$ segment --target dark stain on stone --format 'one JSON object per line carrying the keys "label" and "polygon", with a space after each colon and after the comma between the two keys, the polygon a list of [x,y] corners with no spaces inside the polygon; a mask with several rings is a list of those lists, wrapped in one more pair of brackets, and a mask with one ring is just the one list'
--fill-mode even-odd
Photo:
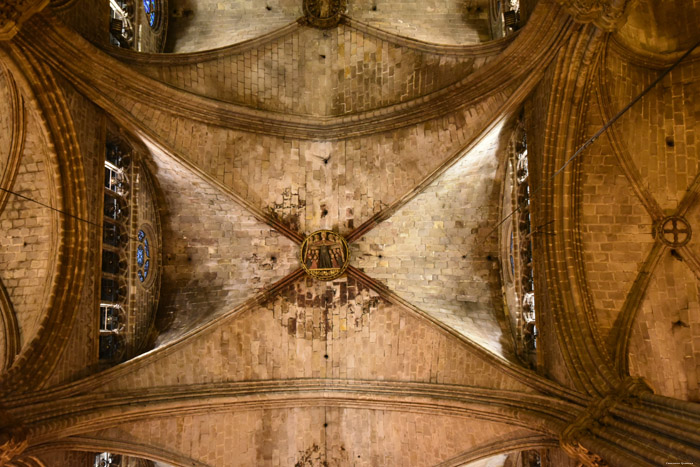
{"label": "dark stain on stone", "polygon": [[[278,296],[283,302],[273,306],[277,308],[270,311],[278,315],[279,323],[284,327],[288,327],[287,332],[298,338],[327,340],[334,330],[334,323],[336,318],[345,319],[342,326],[341,332],[357,332],[364,328],[369,322],[369,315],[377,309],[381,300],[379,296],[372,296],[368,289],[361,284],[356,283],[353,279],[348,278],[344,280],[337,280],[331,283],[320,284],[316,283],[312,279],[310,284],[303,282],[288,286]],[[296,330],[288,329],[296,326]]]}
{"label": "dark stain on stone", "polygon": [[328,467],[328,463],[325,458],[325,457],[321,451],[321,448],[315,443],[314,445],[305,451],[299,451],[300,456],[299,460],[294,464],[294,467]]}

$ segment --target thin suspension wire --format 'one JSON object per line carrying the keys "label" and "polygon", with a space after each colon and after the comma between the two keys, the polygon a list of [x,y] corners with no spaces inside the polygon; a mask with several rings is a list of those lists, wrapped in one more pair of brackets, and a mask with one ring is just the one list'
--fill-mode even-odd
{"label": "thin suspension wire", "polygon": [[[612,118],[581,146],[577,149],[571,157],[565,162],[563,166],[556,171],[546,180],[542,183],[530,193],[530,198],[534,198],[536,194],[553,180],[558,175],[563,172],[569,164],[594,142],[611,126],[650,91],[678,65],[696,49],[700,45],[700,41],[698,41],[668,68],[662,72],[659,76]],[[485,235],[478,246],[480,246],[505,222],[515,214],[521,210],[521,206],[519,205],[515,209],[497,223],[494,228]]]}
{"label": "thin suspension wire", "polygon": [[0,191],[1,190],[7,193],[31,202],[32,202],[56,212],[70,217],[82,222],[98,227],[102,228],[102,225],[80,217],[65,211],[55,208],[40,201],[31,198],[11,190],[0,187]]}
{"label": "thin suspension wire", "polygon": [[[103,225],[80,217],[66,211],[64,211],[44,203],[11,190],[0,187],[0,190],[17,197],[39,205],[43,207],[85,223],[99,228],[103,228]],[[137,238],[127,234],[126,236],[130,241]]]}

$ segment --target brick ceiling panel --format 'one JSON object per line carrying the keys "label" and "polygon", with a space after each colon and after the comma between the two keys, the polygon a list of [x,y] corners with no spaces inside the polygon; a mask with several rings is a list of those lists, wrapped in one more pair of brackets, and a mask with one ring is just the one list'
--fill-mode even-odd
{"label": "brick ceiling panel", "polygon": [[94,454],[76,451],[53,451],[55,452],[46,453],[39,456],[44,465],[55,467],[73,467],[85,465],[89,465],[89,462],[94,462]]}
{"label": "brick ceiling panel", "polygon": [[168,52],[183,53],[217,48],[251,39],[272,31],[293,22],[302,15],[302,1],[296,0],[170,0],[167,7],[172,13],[169,18],[168,30],[169,36]]}
{"label": "brick ceiling panel", "polygon": [[142,111],[144,123],[148,121],[163,136],[170,148],[263,212],[270,213],[293,230],[306,234],[321,228],[336,228],[345,235],[409,192],[427,176],[460,150],[471,140],[504,96],[499,95],[487,99],[472,108],[461,110],[422,124],[403,128],[391,133],[382,133],[340,141],[307,141],[260,135],[202,124],[179,118],[172,118],[160,111]]}
{"label": "brick ceiling panel", "polygon": [[360,20],[380,29],[403,36],[434,43],[449,44],[475,44],[490,40],[491,34],[489,19],[489,2],[485,0],[472,0],[468,2],[457,0],[354,0],[349,2],[347,16]]}
{"label": "brick ceiling panel", "polygon": [[[0,215],[0,277],[12,303],[19,324],[21,346],[28,344],[36,332],[50,293],[51,285],[55,279],[53,272],[57,254],[59,232],[58,219],[56,213],[34,202],[14,196],[9,196],[6,208]],[[54,182],[50,174],[52,169],[49,149],[35,113],[27,112],[27,134],[18,172],[11,189],[23,196],[51,206],[57,206]]]}
{"label": "brick ceiling panel", "polygon": [[233,382],[295,379],[304,378],[329,378],[353,381],[384,380],[485,387],[530,392],[528,388],[472,353],[461,342],[410,311],[387,302],[374,292],[352,279],[345,277],[326,283],[303,277],[281,291],[278,296],[263,305],[230,318],[214,331],[204,333],[150,364],[100,387],[105,391],[119,391],[123,389]]}
{"label": "brick ceiling panel", "polygon": [[[641,269],[654,243],[652,219],[635,193],[631,184],[622,171],[607,138],[600,138],[581,155],[581,183],[579,220],[583,250],[585,276],[595,309],[598,327],[610,350],[614,347],[615,332],[611,334],[618,315],[623,308],[629,292]],[[588,116],[591,121],[590,128],[599,128],[603,122],[597,114]],[[546,228],[541,235],[548,235]],[[610,203],[609,199],[615,199],[615,203]]]}
{"label": "brick ceiling panel", "polygon": [[227,195],[162,154],[155,154],[155,174],[163,194],[162,219],[163,241],[163,277],[158,321],[162,329],[168,329],[159,338],[160,344],[205,322],[212,317],[228,311],[297,268],[297,247],[293,242],[256,219]]}
{"label": "brick ceiling panel", "polygon": [[398,465],[433,465],[456,456],[469,449],[501,439],[521,437],[529,431],[497,423],[450,417],[391,411],[335,407],[308,407],[281,409],[254,410],[186,416],[135,422],[97,433],[97,437],[135,442],[148,438],[151,445],[207,465],[226,467],[260,465],[285,467],[294,466],[352,465],[357,466]]}
{"label": "brick ceiling panel", "polygon": [[512,345],[502,332],[499,322],[500,285],[496,257],[497,246],[493,236],[482,245],[482,237],[498,222],[500,193],[496,181],[500,130],[500,126],[484,137],[479,144],[389,219],[380,224],[353,245],[351,262],[370,276],[383,282],[392,290],[411,303],[482,346],[502,356],[512,354]]}
{"label": "brick ceiling panel", "polygon": [[[679,66],[621,118],[615,125],[618,132],[623,135],[622,142],[631,156],[646,186],[661,207],[669,214],[675,209],[700,169],[700,147],[695,136],[700,130],[700,99],[692,98],[700,94],[700,82],[692,77],[700,74],[700,62],[696,60]],[[660,74],[662,70],[652,70],[630,63],[615,53],[610,52],[606,63],[604,88],[610,86],[602,101],[609,106],[607,114],[611,116],[622,108]]]}
{"label": "brick ceiling panel", "polygon": [[488,57],[462,57],[423,52],[383,40],[341,24],[336,28],[325,30],[303,27],[271,39],[267,42],[238,52],[238,48],[196,61],[184,60],[163,65],[140,60],[135,62],[138,70],[151,77],[175,87],[218,100],[271,111],[300,115],[325,116],[339,116],[353,114],[408,101],[441,89],[458,81],[485,63]]}
{"label": "brick ceiling panel", "polygon": [[697,278],[684,262],[679,260],[666,251],[661,259],[634,323],[630,343],[629,366],[631,375],[644,377],[659,395],[698,402],[700,397],[700,288]]}
{"label": "brick ceiling panel", "polygon": [[[617,34],[625,45],[640,51],[661,54],[684,51],[691,47],[698,39],[696,25],[700,20],[700,12],[698,8],[699,0],[666,0],[662,2],[651,0],[640,0],[630,10],[628,18]],[[680,16],[683,20],[679,21]]]}

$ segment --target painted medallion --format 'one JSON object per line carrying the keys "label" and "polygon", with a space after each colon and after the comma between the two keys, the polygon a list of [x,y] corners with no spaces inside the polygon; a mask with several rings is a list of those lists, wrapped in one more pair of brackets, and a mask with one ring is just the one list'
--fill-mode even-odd
{"label": "painted medallion", "polygon": [[349,259],[349,252],[347,243],[343,237],[333,231],[325,230],[319,230],[309,235],[302,244],[300,260],[305,271],[310,275],[317,279],[327,281],[332,280],[340,276],[344,272],[348,265]]}
{"label": "painted medallion", "polygon": [[345,11],[347,7],[347,0],[304,0],[303,7],[308,23],[319,28],[328,28],[336,26],[339,22],[342,15]]}

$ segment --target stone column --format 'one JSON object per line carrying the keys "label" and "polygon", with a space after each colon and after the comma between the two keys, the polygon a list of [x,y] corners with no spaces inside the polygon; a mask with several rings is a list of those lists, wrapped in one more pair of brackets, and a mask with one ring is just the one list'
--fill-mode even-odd
{"label": "stone column", "polygon": [[649,387],[641,379],[629,378],[621,383],[615,391],[595,401],[571,424],[564,431],[560,440],[562,448],[571,456],[577,458],[585,467],[600,467],[605,466],[622,467],[633,466],[637,467],[665,465],[669,462],[700,462],[700,434],[696,431],[700,423],[700,405],[654,395]]}

